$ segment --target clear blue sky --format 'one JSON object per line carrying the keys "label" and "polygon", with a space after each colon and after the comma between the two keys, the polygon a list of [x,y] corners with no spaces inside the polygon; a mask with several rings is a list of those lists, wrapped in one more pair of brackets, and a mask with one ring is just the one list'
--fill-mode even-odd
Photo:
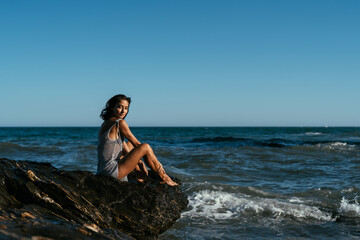
{"label": "clear blue sky", "polygon": [[112,1],[68,0],[54,1],[43,0],[19,1],[0,1],[0,126],[97,126],[102,122],[98,116],[106,101],[115,94],[124,93],[134,99],[127,120],[131,126],[360,126],[360,1],[304,0],[251,0],[245,1],[235,0],[127,1]]}

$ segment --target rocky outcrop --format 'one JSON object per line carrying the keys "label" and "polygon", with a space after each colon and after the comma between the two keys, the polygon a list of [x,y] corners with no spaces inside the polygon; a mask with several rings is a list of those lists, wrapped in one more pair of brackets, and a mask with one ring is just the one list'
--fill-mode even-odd
{"label": "rocky outcrop", "polygon": [[147,184],[132,182],[121,182],[111,177],[95,175],[87,171],[65,171],[56,169],[51,164],[25,161],[17,161],[0,158],[0,236],[16,239],[101,239],[156,239],[158,235],[165,231],[180,217],[181,211],[185,209],[188,203],[186,195],[177,187],[170,187],[166,185],[157,183],[155,179]]}

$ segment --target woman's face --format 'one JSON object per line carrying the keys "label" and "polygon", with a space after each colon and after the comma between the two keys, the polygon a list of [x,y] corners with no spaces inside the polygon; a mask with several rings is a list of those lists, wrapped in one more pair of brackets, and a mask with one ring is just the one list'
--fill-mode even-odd
{"label": "woman's face", "polygon": [[114,106],[113,110],[113,114],[115,118],[125,118],[128,112],[129,106],[129,102],[126,100],[120,100],[120,102],[119,102]]}

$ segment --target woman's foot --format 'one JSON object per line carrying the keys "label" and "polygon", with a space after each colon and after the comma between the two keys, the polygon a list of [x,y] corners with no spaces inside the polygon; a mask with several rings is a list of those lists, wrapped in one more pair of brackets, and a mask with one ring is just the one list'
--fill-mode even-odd
{"label": "woman's foot", "polygon": [[160,183],[165,183],[170,186],[175,186],[179,185],[175,182],[165,173],[164,175],[160,177],[162,180]]}
{"label": "woman's foot", "polygon": [[136,178],[137,182],[144,183],[146,183],[150,181],[150,179],[148,175],[146,175],[146,173],[142,171],[134,171],[134,174]]}
{"label": "woman's foot", "polygon": [[158,170],[157,171],[158,176],[159,176],[162,181],[159,183],[165,183],[170,186],[177,186],[178,184],[171,179],[165,172],[161,164],[160,165],[160,166]]}

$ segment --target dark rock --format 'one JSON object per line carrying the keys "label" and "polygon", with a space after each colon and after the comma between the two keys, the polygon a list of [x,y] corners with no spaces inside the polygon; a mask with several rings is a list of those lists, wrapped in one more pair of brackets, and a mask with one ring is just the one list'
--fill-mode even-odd
{"label": "dark rock", "polygon": [[30,238],[39,239],[155,239],[175,222],[180,217],[181,211],[185,209],[188,203],[186,195],[177,187],[170,187],[164,184],[159,184],[154,180],[146,184],[134,182],[121,182],[111,177],[95,175],[87,171],[65,171],[56,169],[51,164],[25,161],[17,161],[0,158],[0,235],[12,239]]}

